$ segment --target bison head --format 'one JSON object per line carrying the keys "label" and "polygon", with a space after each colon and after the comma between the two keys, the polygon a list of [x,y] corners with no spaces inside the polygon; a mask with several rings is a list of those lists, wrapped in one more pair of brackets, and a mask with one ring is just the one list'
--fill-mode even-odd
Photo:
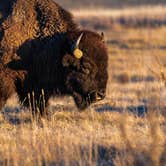
{"label": "bison head", "polygon": [[101,100],[105,97],[106,91],[106,86],[108,78],[107,67],[108,57],[106,48],[103,40],[103,36],[89,31],[83,31],[76,33],[72,33],[68,35],[68,50],[66,54],[64,56],[62,62],[63,66],[65,70],[65,85],[67,89],[67,90],[74,98],[76,104],[79,109],[84,109],[92,103]]}

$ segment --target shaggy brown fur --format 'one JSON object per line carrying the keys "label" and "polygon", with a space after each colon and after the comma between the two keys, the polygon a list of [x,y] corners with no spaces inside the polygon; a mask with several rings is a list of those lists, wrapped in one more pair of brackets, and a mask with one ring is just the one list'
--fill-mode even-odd
{"label": "shaggy brown fur", "polygon": [[[1,58],[0,75],[0,107],[2,108],[8,97],[10,97],[13,93],[17,93],[21,101],[24,101],[27,96],[27,93],[34,91],[35,95],[35,100],[40,101],[41,88],[45,90],[46,103],[52,94],[68,94],[73,96],[77,105],[80,109],[84,109],[92,102],[97,101],[97,96],[103,98],[105,94],[106,85],[108,77],[107,70],[107,52],[101,36],[93,32],[82,30],[80,30],[73,20],[71,14],[66,11],[57,4],[51,0],[3,0],[0,4],[0,54]],[[84,54],[81,59],[77,59],[73,56],[72,47],[82,32],[83,36],[80,43],[80,48]]]}

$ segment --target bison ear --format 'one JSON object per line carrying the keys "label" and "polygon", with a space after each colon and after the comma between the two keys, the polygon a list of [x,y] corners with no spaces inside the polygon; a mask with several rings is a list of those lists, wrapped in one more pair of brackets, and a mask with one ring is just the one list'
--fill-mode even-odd
{"label": "bison ear", "polygon": [[101,32],[102,41],[104,42],[105,41],[105,37],[104,32]]}
{"label": "bison ear", "polygon": [[79,49],[80,42],[83,36],[83,34],[82,32],[80,36],[79,36],[77,40],[73,46],[72,50],[73,54],[75,57],[75,58],[80,59],[82,58],[83,54],[82,50]]}

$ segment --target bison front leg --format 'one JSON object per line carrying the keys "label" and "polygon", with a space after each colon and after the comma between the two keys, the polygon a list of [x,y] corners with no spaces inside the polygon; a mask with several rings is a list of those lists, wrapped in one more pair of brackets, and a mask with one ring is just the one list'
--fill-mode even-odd
{"label": "bison front leg", "polygon": [[33,119],[34,118],[36,118],[36,116],[47,117],[48,113],[48,99],[47,95],[43,89],[39,90],[35,90],[27,94],[27,100],[28,98],[27,103],[30,111],[31,111]]}
{"label": "bison front leg", "polygon": [[4,68],[3,69],[1,65],[0,68],[0,111],[3,108],[6,103],[7,99],[11,97],[15,92],[15,84],[14,75],[11,75],[11,73],[9,71]]}

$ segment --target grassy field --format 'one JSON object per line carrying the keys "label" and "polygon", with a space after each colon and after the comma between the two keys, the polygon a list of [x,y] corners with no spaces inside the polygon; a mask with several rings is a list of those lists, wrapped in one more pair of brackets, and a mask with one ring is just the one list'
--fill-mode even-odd
{"label": "grassy field", "polygon": [[89,28],[100,32],[104,32],[108,47],[109,57],[109,80],[107,88],[107,95],[106,99],[92,106],[83,112],[79,112],[75,107],[71,97],[57,98],[50,100],[50,110],[53,114],[49,120],[42,120],[39,124],[32,120],[30,111],[17,104],[17,101],[15,96],[10,100],[4,109],[0,114],[0,165],[11,165],[18,166],[22,165],[53,166],[55,165],[76,166],[166,166],[166,68],[166,24],[164,19],[165,13],[155,8],[152,15],[148,14],[145,8],[143,16],[139,14],[137,9],[124,16],[121,10],[115,10],[116,16],[112,14],[102,17],[91,15],[87,17],[81,17],[77,11],[73,13],[81,27]]}

